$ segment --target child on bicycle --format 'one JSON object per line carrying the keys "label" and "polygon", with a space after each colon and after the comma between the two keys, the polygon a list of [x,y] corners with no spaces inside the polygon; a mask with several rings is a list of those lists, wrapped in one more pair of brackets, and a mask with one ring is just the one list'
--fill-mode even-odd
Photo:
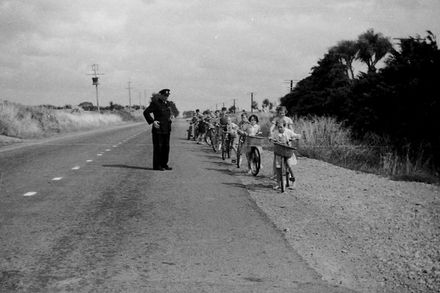
{"label": "child on bicycle", "polygon": [[[249,123],[245,129],[244,130],[244,135],[257,136],[262,134],[260,125],[258,124],[259,120],[257,115],[253,114],[249,116]],[[247,145],[245,150],[246,154],[246,158],[248,163],[248,169],[247,173],[251,175],[251,155],[252,147],[248,145]],[[262,154],[262,147],[260,146],[256,146],[261,154]],[[262,167],[260,164],[260,168]]]}
{"label": "child on bicycle", "polygon": [[[236,154],[238,143],[238,133],[239,129],[238,125],[232,122],[232,118],[228,116],[226,119],[227,122],[226,127],[226,134],[229,135],[230,141],[230,145],[233,150],[234,150],[235,154]],[[233,163],[236,163],[236,157],[235,159],[231,159],[232,164]]]}
{"label": "child on bicycle", "polygon": [[281,106],[277,108],[277,115],[272,118],[271,121],[272,124],[270,128],[270,132],[271,134],[274,130],[278,121],[285,122],[287,128],[293,131],[293,123],[292,119],[286,116],[287,114],[287,109],[285,106]]}
{"label": "child on bicycle", "polygon": [[[276,125],[274,130],[271,135],[270,140],[277,143],[286,145],[291,146],[292,140],[301,138],[301,135],[296,133],[293,131],[287,128],[286,122],[282,121],[278,121]],[[292,182],[291,188],[295,188],[295,179],[293,171],[293,166],[297,164],[297,160],[295,154],[291,154],[293,155],[287,159],[287,166],[289,170],[290,175],[291,175],[290,179]],[[274,154],[274,159],[273,163],[274,169],[282,164],[282,157]],[[273,189],[278,189],[279,185],[277,184]],[[281,178],[274,177],[278,180]]]}
{"label": "child on bicycle", "polygon": [[249,124],[250,126],[249,120],[247,114],[248,113],[243,112],[241,115],[241,120],[238,124],[239,128],[241,131],[245,131],[245,130],[248,126]]}

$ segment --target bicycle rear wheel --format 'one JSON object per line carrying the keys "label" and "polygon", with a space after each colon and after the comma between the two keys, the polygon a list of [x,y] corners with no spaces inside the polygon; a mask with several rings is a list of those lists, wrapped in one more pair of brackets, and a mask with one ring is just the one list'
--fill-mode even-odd
{"label": "bicycle rear wheel", "polygon": [[290,173],[288,167],[287,160],[285,157],[284,161],[285,171],[285,177],[284,175],[286,183],[285,185],[286,187],[290,187]]}
{"label": "bicycle rear wheel", "polygon": [[217,134],[214,129],[212,132],[211,130],[211,146],[214,152],[217,152],[218,150],[219,143],[218,141]]}
{"label": "bicycle rear wheel", "polygon": [[261,164],[261,160],[260,153],[257,147],[253,147],[251,148],[250,159],[250,163],[251,171],[252,175],[257,176],[260,170]]}
{"label": "bicycle rear wheel", "polygon": [[227,157],[228,159],[231,158],[231,139],[228,139],[226,143]]}
{"label": "bicycle rear wheel", "polygon": [[222,160],[225,160],[227,155],[227,141],[223,136],[222,138],[221,148],[222,154]]}
{"label": "bicycle rear wheel", "polygon": [[206,144],[209,146],[212,145],[212,131],[210,128],[205,135],[204,139]]}
{"label": "bicycle rear wheel", "polygon": [[240,136],[237,148],[236,155],[237,160],[236,165],[237,163],[237,168],[240,168],[241,158],[241,154],[243,146],[244,141],[241,136]]}
{"label": "bicycle rear wheel", "polygon": [[190,140],[192,135],[193,129],[192,125],[190,125],[187,131],[187,139]]}

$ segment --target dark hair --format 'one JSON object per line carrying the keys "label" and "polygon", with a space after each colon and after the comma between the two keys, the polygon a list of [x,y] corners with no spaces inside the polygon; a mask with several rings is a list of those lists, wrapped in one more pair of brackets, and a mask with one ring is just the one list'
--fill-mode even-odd
{"label": "dark hair", "polygon": [[252,118],[256,118],[255,119],[258,124],[259,121],[258,116],[254,114],[253,114],[248,117],[249,122]]}

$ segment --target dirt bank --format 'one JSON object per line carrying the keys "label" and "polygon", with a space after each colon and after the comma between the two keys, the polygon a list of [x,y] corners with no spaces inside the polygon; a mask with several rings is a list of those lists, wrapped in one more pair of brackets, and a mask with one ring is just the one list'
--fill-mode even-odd
{"label": "dirt bank", "polygon": [[422,183],[393,181],[374,175],[344,169],[324,162],[301,157],[296,167],[297,187],[282,194],[272,190],[273,181],[269,179],[271,174],[272,154],[263,157],[263,169],[260,175],[256,177],[246,175],[243,170],[231,167],[231,171],[241,179],[258,205],[285,234],[287,240],[324,279],[334,284],[341,284],[361,292],[440,292],[440,187]]}

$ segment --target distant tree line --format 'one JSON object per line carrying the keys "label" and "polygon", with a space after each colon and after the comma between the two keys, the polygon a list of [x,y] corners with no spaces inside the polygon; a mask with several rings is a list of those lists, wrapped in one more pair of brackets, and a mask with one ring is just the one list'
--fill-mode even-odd
{"label": "distant tree line", "polygon": [[[108,106],[100,107],[100,110],[105,111],[118,111],[126,109],[130,109],[130,106],[123,106],[110,101]],[[97,106],[90,102],[82,102],[77,106],[86,111],[97,111]],[[174,117],[176,117],[179,115],[179,111],[173,101],[168,101],[171,109],[171,111]],[[144,109],[146,107],[139,105],[133,105],[132,104],[131,109],[136,110]],[[72,105],[67,105],[63,107],[59,107],[62,109],[72,109]],[[48,105],[44,105],[46,107],[50,107]],[[55,108],[57,107],[51,106],[51,108]]]}
{"label": "distant tree line", "polygon": [[[424,152],[426,159],[430,158],[435,168],[440,169],[440,99],[439,91],[440,81],[440,52],[434,35],[428,30],[426,37],[417,36],[399,39],[398,49],[393,48],[390,39],[371,29],[359,36],[356,41],[342,41],[328,51],[311,70],[311,74],[297,83],[293,90],[281,99],[281,105],[286,106],[291,114],[302,116],[314,115],[335,117],[353,130],[354,138],[379,137],[388,142],[397,151],[411,155],[411,152]],[[353,61],[358,61],[365,65],[367,70],[356,75],[353,68]],[[383,60],[383,65],[379,70],[377,64]]]}

